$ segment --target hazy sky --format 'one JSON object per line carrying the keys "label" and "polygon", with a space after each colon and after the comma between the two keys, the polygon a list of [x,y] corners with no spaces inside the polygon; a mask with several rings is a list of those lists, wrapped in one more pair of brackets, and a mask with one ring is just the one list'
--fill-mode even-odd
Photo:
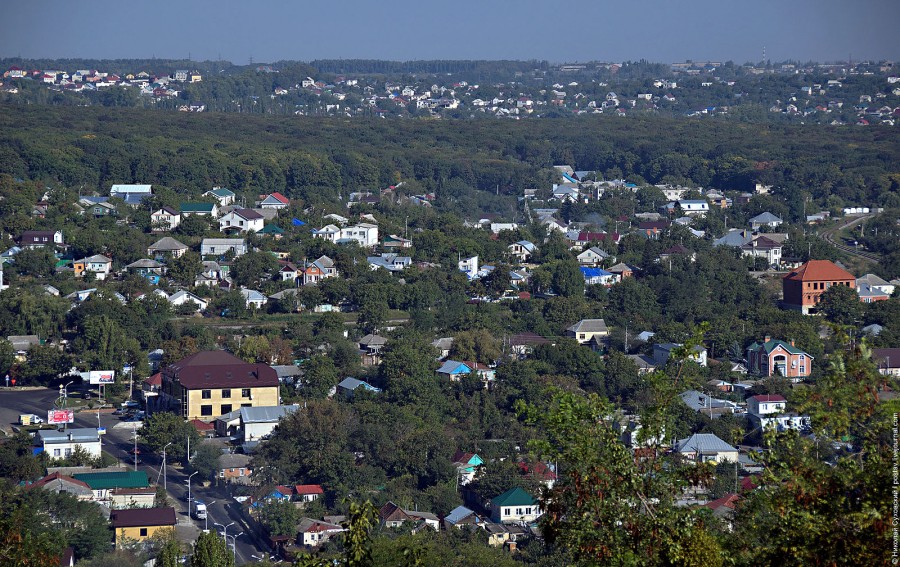
{"label": "hazy sky", "polygon": [[732,60],[738,63],[762,60],[764,47],[767,58],[776,60],[894,59],[900,58],[900,0],[613,0],[459,0],[448,2],[393,0],[378,2],[371,0],[203,0],[0,0],[0,56],[35,58],[157,58],[225,59],[237,63],[326,58],[421,59],[545,59],[552,62],[648,60],[662,62],[693,60]]}

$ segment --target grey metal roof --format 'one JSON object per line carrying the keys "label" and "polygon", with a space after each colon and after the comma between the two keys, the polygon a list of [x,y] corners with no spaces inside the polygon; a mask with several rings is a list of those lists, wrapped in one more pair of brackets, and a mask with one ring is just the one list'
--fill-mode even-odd
{"label": "grey metal roof", "polygon": [[459,506],[452,511],[443,519],[449,523],[455,524],[467,517],[476,513],[474,511],[464,506]]}
{"label": "grey metal roof", "polygon": [[748,220],[751,224],[755,224],[782,223],[782,219],[769,212],[764,212]]}
{"label": "grey metal roof", "polygon": [[719,452],[737,452],[737,449],[724,441],[714,434],[705,434],[697,433],[686,439],[680,440],[675,444],[675,450],[680,453],[693,452],[704,454]]}
{"label": "grey metal roof", "polygon": [[189,247],[171,237],[164,237],[149,247],[150,250],[164,251],[171,250],[184,250]]}
{"label": "grey metal roof", "polygon": [[681,393],[680,396],[687,406],[696,411],[715,408],[733,408],[737,405],[730,401],[717,399],[696,390],[688,390]]}
{"label": "grey metal roof", "polygon": [[99,436],[97,428],[74,428],[63,431],[51,430],[40,430],[38,433],[43,444],[68,443],[73,442],[99,442]]}
{"label": "grey metal roof", "polygon": [[604,319],[583,319],[574,325],[568,328],[568,330],[574,333],[605,333],[609,331]]}
{"label": "grey metal roof", "polygon": [[300,368],[295,365],[275,365],[271,367],[273,368],[280,379],[289,376],[291,377],[300,375],[301,373]]}
{"label": "grey metal roof", "polygon": [[292,405],[287,406],[269,406],[247,407],[240,408],[241,420],[244,423],[265,423],[276,422],[285,416],[297,410],[300,406]]}

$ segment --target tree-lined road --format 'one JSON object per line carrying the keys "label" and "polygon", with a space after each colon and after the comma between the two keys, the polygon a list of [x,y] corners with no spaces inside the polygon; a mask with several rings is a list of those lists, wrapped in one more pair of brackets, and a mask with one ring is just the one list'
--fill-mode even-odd
{"label": "tree-lined road", "polygon": [[819,236],[834,247],[849,254],[859,257],[874,263],[879,263],[879,257],[871,252],[861,251],[856,247],[847,245],[840,241],[840,239],[835,237],[835,234],[845,229],[848,229],[873,217],[874,213],[853,217],[835,226],[821,232]]}

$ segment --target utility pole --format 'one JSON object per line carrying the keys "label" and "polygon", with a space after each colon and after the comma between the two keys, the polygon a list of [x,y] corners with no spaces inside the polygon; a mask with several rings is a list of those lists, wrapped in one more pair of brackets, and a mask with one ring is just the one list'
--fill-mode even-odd
{"label": "utility pole", "polygon": [[164,487],[164,491],[167,491],[167,453],[166,451],[168,446],[172,444],[171,441],[164,446],[163,451],[163,469]]}

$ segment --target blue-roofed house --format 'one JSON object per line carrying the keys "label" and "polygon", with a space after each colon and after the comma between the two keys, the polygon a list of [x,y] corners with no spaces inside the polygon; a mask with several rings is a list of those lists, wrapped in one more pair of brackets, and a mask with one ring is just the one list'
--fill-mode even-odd
{"label": "blue-roofed house", "polygon": [[443,519],[444,527],[448,530],[454,527],[461,528],[464,526],[479,525],[484,523],[484,520],[474,511],[464,506],[459,506],[454,509]]}
{"label": "blue-roofed house", "polygon": [[347,399],[352,399],[358,389],[376,394],[381,392],[382,390],[364,381],[351,377],[347,377],[338,384],[336,392],[337,393]]}
{"label": "blue-roofed house", "polygon": [[483,465],[484,463],[480,456],[474,453],[470,453],[462,451],[457,451],[452,458],[452,463],[457,469],[459,477],[459,484],[463,485],[467,484],[473,480],[475,476],[477,467]]}
{"label": "blue-roofed house", "polygon": [[245,300],[247,308],[253,307],[259,309],[263,307],[267,303],[268,299],[264,294],[256,290],[246,289],[241,289],[240,292]]}
{"label": "blue-roofed house", "polygon": [[756,230],[763,227],[775,228],[783,224],[783,220],[770,212],[764,212],[750,219],[749,222],[751,229]]}
{"label": "blue-roofed house", "polygon": [[583,275],[586,285],[602,285],[609,286],[614,283],[614,274],[601,268],[581,266],[580,269]]}
{"label": "blue-roofed house", "polygon": [[235,193],[225,188],[219,187],[215,187],[201,195],[205,197],[211,197],[217,200],[220,206],[223,207],[234,203],[236,197]]}
{"label": "blue-roofed house", "polygon": [[443,364],[436,372],[443,377],[447,377],[452,381],[458,381],[460,377],[471,373],[472,369],[463,362],[451,360],[447,360]]}

